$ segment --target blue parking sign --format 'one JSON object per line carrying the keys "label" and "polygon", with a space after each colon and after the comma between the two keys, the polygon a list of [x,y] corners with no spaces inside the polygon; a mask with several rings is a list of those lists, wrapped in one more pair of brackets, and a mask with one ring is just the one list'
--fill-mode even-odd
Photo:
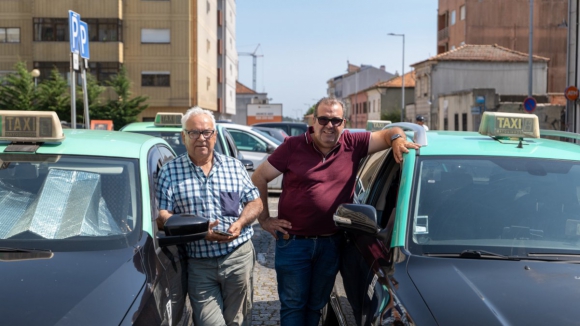
{"label": "blue parking sign", "polygon": [[86,22],[80,21],[79,36],[80,50],[80,54],[82,58],[88,59],[90,58],[89,49],[88,26]]}
{"label": "blue parking sign", "polygon": [[69,10],[69,31],[70,49],[71,53],[79,53],[79,44],[78,40],[80,29],[80,15],[77,13],[73,11]]}

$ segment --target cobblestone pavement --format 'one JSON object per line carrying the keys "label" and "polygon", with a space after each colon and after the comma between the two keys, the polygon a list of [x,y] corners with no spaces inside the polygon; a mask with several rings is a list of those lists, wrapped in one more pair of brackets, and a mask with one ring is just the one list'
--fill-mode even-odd
{"label": "cobblestone pavement", "polygon": [[[254,287],[253,300],[254,304],[253,308],[252,325],[280,325],[280,319],[279,314],[280,304],[277,292],[276,274],[274,268],[275,240],[269,233],[263,230],[257,222],[253,225],[255,234],[252,239],[255,248],[257,259],[254,271]],[[278,197],[269,197],[270,216],[277,216]]]}
{"label": "cobblestone pavement", "polygon": [[[277,286],[276,275],[274,267],[275,249],[275,239],[267,232],[263,230],[257,221],[253,226],[255,232],[252,241],[256,251],[257,259],[254,271],[254,279],[253,308],[252,325],[280,325],[280,318],[279,314],[280,304],[277,292]],[[339,281],[335,291],[337,292],[346,319],[347,325],[356,325],[342,285],[342,279],[339,273],[338,277]],[[277,210],[278,204],[278,197],[270,196],[269,200],[270,216],[278,216]]]}

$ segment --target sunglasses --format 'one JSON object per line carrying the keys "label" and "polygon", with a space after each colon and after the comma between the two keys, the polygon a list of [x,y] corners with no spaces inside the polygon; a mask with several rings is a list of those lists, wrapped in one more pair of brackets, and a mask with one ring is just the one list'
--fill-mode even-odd
{"label": "sunglasses", "polygon": [[344,120],[343,118],[336,118],[320,117],[316,117],[318,124],[325,126],[329,123],[327,122],[331,122],[332,126],[340,126]]}

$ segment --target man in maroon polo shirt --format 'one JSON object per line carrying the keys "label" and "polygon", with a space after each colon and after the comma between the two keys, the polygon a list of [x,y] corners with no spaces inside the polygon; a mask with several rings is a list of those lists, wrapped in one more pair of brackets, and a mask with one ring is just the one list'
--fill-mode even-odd
{"label": "man in maroon polo shirt", "polygon": [[[321,310],[327,302],[339,267],[339,250],[343,240],[342,235],[334,224],[332,216],[340,203],[352,203],[356,173],[361,159],[367,155],[392,147],[395,160],[400,163],[410,147],[416,149],[420,146],[407,141],[401,128],[393,128],[374,132],[354,133],[344,132],[344,105],[336,99],[324,98],[317,103],[314,114],[315,122],[304,135],[289,137],[253,173],[252,180],[259,190],[265,208],[259,218],[260,225],[277,239],[275,258],[279,297],[281,304],[281,325],[318,325]],[[284,173],[282,193],[279,200],[278,217],[269,217],[267,183]]]}

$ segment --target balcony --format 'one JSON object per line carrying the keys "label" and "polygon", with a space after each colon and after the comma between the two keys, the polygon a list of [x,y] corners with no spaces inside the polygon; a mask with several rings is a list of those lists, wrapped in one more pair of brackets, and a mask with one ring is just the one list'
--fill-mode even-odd
{"label": "balcony", "polygon": [[446,27],[438,31],[438,42],[447,40],[449,37],[449,27]]}

